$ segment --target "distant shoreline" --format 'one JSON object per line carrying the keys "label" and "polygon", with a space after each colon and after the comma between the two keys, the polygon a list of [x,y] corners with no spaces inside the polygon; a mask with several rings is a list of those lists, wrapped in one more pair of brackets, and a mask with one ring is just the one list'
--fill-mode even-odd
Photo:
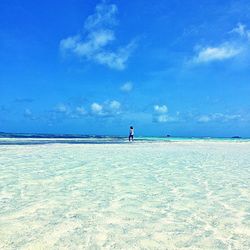
{"label": "distant shoreline", "polygon": [[[91,135],[83,134],[62,134],[42,133],[14,133],[0,132],[0,138],[51,138],[60,138],[64,139],[69,138],[67,139],[88,138],[100,139],[109,138],[120,139],[127,138],[127,136],[115,135],[97,135],[89,134]],[[135,138],[139,139],[142,138],[156,138],[154,139],[160,138],[164,138],[169,139],[173,138],[194,139],[250,139],[250,137],[244,137],[238,136],[232,135],[234,136],[227,137],[223,137],[203,136],[136,136]]]}

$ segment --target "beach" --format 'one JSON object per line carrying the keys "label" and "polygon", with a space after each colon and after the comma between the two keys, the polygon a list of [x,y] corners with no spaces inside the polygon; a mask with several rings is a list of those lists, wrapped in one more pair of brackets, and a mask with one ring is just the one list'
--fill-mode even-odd
{"label": "beach", "polygon": [[54,141],[50,138],[50,143],[25,143],[25,139],[20,139],[23,143],[15,143],[18,139],[5,139],[8,143],[0,143],[0,249],[219,249],[250,249],[250,140],[187,140],[149,141],[143,140],[130,143],[123,141],[116,143],[107,139],[100,142],[94,139],[89,143],[78,143]]}

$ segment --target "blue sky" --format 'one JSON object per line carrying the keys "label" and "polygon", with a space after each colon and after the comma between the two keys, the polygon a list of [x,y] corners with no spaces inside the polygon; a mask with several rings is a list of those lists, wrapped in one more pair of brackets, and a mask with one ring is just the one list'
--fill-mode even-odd
{"label": "blue sky", "polygon": [[1,0],[0,8],[0,131],[11,132],[68,133],[122,135],[127,135],[129,126],[133,125],[137,135],[221,136],[231,136],[235,135],[250,136],[250,6],[248,1],[209,0],[197,1],[164,0],[155,2],[142,0],[128,1],[103,1],[77,0],[67,1]]}

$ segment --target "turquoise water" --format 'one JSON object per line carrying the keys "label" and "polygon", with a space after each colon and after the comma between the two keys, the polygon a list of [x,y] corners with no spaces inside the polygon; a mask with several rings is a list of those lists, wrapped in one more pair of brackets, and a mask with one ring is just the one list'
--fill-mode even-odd
{"label": "turquoise water", "polygon": [[[26,145],[58,143],[83,144],[120,144],[129,143],[127,137],[112,137],[104,136],[99,138],[87,136],[83,138],[79,137],[73,137],[75,138],[67,137],[44,137],[42,134],[41,138],[38,138],[37,135],[33,137],[3,137],[2,138],[0,134],[0,145]],[[208,141],[219,142],[250,142],[250,138],[242,138],[238,139],[228,138],[221,138],[199,137],[201,138],[193,137],[136,137],[135,141],[138,143],[153,142],[188,142],[192,141],[194,142],[203,141],[210,142]],[[50,135],[53,136],[55,135]]]}
{"label": "turquoise water", "polygon": [[[159,140],[143,140],[128,144],[123,138],[118,141],[107,139],[93,139],[72,144],[72,140],[64,143],[54,139],[49,143],[44,139],[5,139],[1,139],[0,154],[0,249],[250,249],[250,142],[242,140],[167,140],[159,142]],[[34,144],[32,140],[40,141],[45,140],[46,144]],[[13,141],[10,146],[6,141]]]}

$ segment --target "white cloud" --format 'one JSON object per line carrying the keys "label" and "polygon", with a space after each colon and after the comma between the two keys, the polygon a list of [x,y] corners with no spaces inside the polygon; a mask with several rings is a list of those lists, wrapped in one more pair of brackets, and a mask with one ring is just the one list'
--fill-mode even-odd
{"label": "white cloud", "polygon": [[167,122],[168,120],[168,116],[166,115],[160,115],[157,117],[157,121],[160,122]]}
{"label": "white cloud", "polygon": [[127,82],[123,84],[120,89],[122,90],[120,91],[126,92],[130,92],[133,88],[133,83],[131,82]]}
{"label": "white cloud", "polygon": [[101,104],[100,104],[96,102],[92,103],[91,107],[91,111],[93,115],[96,115],[104,117],[111,117],[115,115],[121,114],[121,104],[120,102],[116,100],[111,100],[113,101],[107,101]]}
{"label": "white cloud", "polygon": [[233,29],[232,30],[230,33],[236,33],[240,35],[241,37],[246,38],[250,40],[250,30],[249,30],[246,28],[247,26],[241,23],[238,23],[237,27],[236,27]]}
{"label": "white cloud", "polygon": [[249,60],[250,42],[249,44],[250,38],[250,31],[245,24],[237,23],[239,24],[228,33],[230,34],[235,33],[238,37],[232,36],[227,42],[221,43],[217,46],[196,46],[195,51],[197,52],[192,59],[188,61],[188,64],[201,64],[208,63],[216,61],[222,61],[234,58],[237,58],[239,63],[239,60],[243,60],[244,63],[247,60]]}
{"label": "white cloud", "polygon": [[119,102],[115,100],[111,101],[109,106],[110,106],[111,109],[117,111],[115,110],[119,110],[121,106],[120,102]]}
{"label": "white cloud", "polygon": [[121,70],[125,69],[127,61],[135,47],[135,43],[133,40],[132,42],[127,45],[127,46],[119,48],[118,50],[114,52],[108,51],[101,51],[93,56],[93,60],[94,60],[100,64],[106,65],[111,68],[119,70]]}
{"label": "white cloud", "polygon": [[218,121],[222,122],[226,122],[234,120],[243,120],[243,117],[239,114],[229,114],[217,113],[213,113],[215,114],[211,114],[198,116],[196,120],[199,122],[205,123],[209,122]]}
{"label": "white cloud", "polygon": [[89,16],[85,22],[85,29],[87,30],[91,30],[97,28],[101,28],[106,25],[111,26],[116,25],[117,23],[116,15],[118,11],[117,6],[113,4],[108,5],[103,1],[102,3],[97,5],[96,8],[95,12],[94,14]]}
{"label": "white cloud", "polygon": [[95,102],[96,103],[92,103],[91,106],[91,111],[95,114],[99,114],[99,115],[103,113],[102,110],[103,112],[103,106]]}
{"label": "white cloud", "polygon": [[158,123],[173,122],[180,120],[176,117],[173,117],[166,114],[159,114],[161,115],[157,115],[153,117],[153,121]]}
{"label": "white cloud", "polygon": [[168,109],[166,105],[161,105],[163,106],[158,105],[154,105],[154,111],[158,113],[167,113],[168,111]]}
{"label": "white cloud", "polygon": [[69,107],[64,104],[58,104],[54,109],[56,112],[61,113],[69,113],[70,111]]}
{"label": "white cloud", "polygon": [[64,51],[76,48],[77,45],[80,39],[80,37],[78,36],[72,36],[74,37],[69,37],[60,41],[60,47],[62,51]]}
{"label": "white cloud", "polygon": [[69,52],[81,58],[96,62],[100,64],[105,65],[112,69],[123,70],[126,66],[126,64],[130,56],[136,45],[134,40],[125,46],[115,49],[116,50],[111,49],[112,42],[116,40],[115,32],[112,29],[114,25],[118,22],[116,18],[117,10],[116,5],[112,4],[106,4],[104,1],[96,6],[96,12],[88,17],[85,23],[85,36],[80,34],[63,39],[60,42],[60,47],[61,51],[65,54]]}
{"label": "white cloud", "polygon": [[166,113],[168,113],[168,109],[166,105],[161,105],[163,106],[158,105],[154,105],[154,111],[153,118],[153,122],[161,123],[168,122],[173,122],[178,120],[178,118],[176,117],[171,116]]}
{"label": "white cloud", "polygon": [[197,121],[201,122],[205,122],[203,123],[211,121],[211,117],[210,117],[207,115],[203,115],[199,117],[198,116]]}
{"label": "white cloud", "polygon": [[65,52],[69,51],[80,57],[85,57],[88,59],[95,59],[97,55],[101,52],[101,49],[115,39],[113,31],[109,30],[98,30],[100,31],[95,31],[88,35],[86,41],[84,42],[82,41],[80,36],[78,35],[73,37],[69,37],[61,41],[60,44],[61,50]]}
{"label": "white cloud", "polygon": [[229,43],[225,43],[217,47],[206,47],[200,48],[196,56],[193,58],[192,62],[195,63],[205,63],[215,61],[220,61],[235,57],[236,56],[241,53],[242,49],[235,46]]}
{"label": "white cloud", "polygon": [[[77,106],[75,106],[71,104],[66,105],[66,104],[61,103],[57,105],[50,111],[50,115],[51,119],[64,118],[73,119],[71,118],[81,119],[83,116],[88,117],[95,117],[93,116],[105,118],[106,117],[113,117],[121,114],[121,103],[117,100],[113,100],[109,101],[109,100],[102,103],[94,102],[90,104],[89,108],[86,108],[81,105]],[[26,116],[28,116],[28,109],[26,112]]]}

